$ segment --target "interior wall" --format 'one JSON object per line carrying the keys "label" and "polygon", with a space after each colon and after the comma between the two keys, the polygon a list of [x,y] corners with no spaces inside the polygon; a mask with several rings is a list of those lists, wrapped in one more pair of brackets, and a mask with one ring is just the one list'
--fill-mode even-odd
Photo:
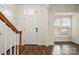
{"label": "interior wall", "polygon": [[75,43],[79,44],[79,13],[75,13],[72,17],[72,41]]}
{"label": "interior wall", "polygon": [[79,5],[75,4],[53,4],[49,6],[50,9],[53,13],[58,12],[79,12],[79,8],[78,7]]}
{"label": "interior wall", "polygon": [[54,45],[54,33],[53,28],[54,18],[54,14],[52,13],[50,8],[48,8],[48,31],[49,39],[49,43],[50,45]]}
{"label": "interior wall", "polygon": [[0,19],[0,54],[2,54],[5,50],[5,39],[4,41],[5,37],[4,34],[5,36],[4,31],[4,25]]}
{"label": "interior wall", "polygon": [[17,11],[16,7],[17,9],[16,4],[0,4],[0,7],[5,10],[1,10],[5,15],[12,24],[19,30],[21,29],[18,27],[18,22],[16,18],[16,11],[17,13],[16,9]]}

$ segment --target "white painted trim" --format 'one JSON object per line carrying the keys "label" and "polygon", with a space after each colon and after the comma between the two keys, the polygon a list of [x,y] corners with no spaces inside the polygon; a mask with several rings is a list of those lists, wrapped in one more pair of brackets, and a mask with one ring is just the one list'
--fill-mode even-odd
{"label": "white painted trim", "polygon": [[7,52],[6,47],[6,26],[4,22],[4,26],[5,38],[5,44],[4,42],[5,46],[5,53],[4,53],[6,56],[6,50]]}
{"label": "white painted trim", "polygon": [[[12,40],[11,38],[10,41],[10,55],[12,55]],[[12,35],[10,35],[11,37],[12,38]],[[11,33],[12,33],[12,32],[11,31]]]}

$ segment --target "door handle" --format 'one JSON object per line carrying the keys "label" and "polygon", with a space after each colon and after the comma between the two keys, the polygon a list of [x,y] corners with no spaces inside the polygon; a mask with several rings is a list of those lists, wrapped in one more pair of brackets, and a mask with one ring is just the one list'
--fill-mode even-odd
{"label": "door handle", "polygon": [[36,28],[36,32],[38,32],[38,28]]}

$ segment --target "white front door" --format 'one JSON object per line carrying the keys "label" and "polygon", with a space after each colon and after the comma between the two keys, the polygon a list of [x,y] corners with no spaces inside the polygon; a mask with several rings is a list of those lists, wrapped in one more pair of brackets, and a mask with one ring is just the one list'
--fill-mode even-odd
{"label": "white front door", "polygon": [[27,43],[25,44],[37,44],[38,42],[38,23],[37,25],[38,21],[37,23],[38,18],[37,20],[38,17],[37,12],[36,10],[32,10],[28,9],[27,11],[26,9],[25,22],[25,29],[27,36]]}

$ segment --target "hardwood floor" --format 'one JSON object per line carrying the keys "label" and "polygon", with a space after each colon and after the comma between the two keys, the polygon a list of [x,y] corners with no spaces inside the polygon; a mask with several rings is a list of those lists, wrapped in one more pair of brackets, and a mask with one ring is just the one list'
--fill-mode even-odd
{"label": "hardwood floor", "polygon": [[[76,44],[72,42],[55,42],[54,45],[49,46],[39,45],[26,45],[22,46],[22,47],[20,55],[79,55],[79,45]],[[14,47],[12,47],[12,55],[14,55],[14,53],[13,53],[14,51]],[[10,55],[10,50],[7,50],[7,55]],[[3,53],[2,55],[4,55]]]}
{"label": "hardwood floor", "polygon": [[26,45],[23,47],[25,47],[23,51],[20,55],[79,55],[79,45],[76,44],[71,42],[55,42],[55,45],[54,46],[50,46],[46,47],[48,46],[36,45]]}
{"label": "hardwood floor", "polygon": [[22,55],[51,55],[53,53],[51,53],[53,49],[52,50],[53,46],[49,46],[49,47],[41,45],[37,46],[39,45],[25,45],[26,48],[24,50],[21,54]]}
{"label": "hardwood floor", "polygon": [[51,54],[56,55],[79,55],[79,45],[76,44],[72,42],[56,42],[53,48],[53,53]]}

